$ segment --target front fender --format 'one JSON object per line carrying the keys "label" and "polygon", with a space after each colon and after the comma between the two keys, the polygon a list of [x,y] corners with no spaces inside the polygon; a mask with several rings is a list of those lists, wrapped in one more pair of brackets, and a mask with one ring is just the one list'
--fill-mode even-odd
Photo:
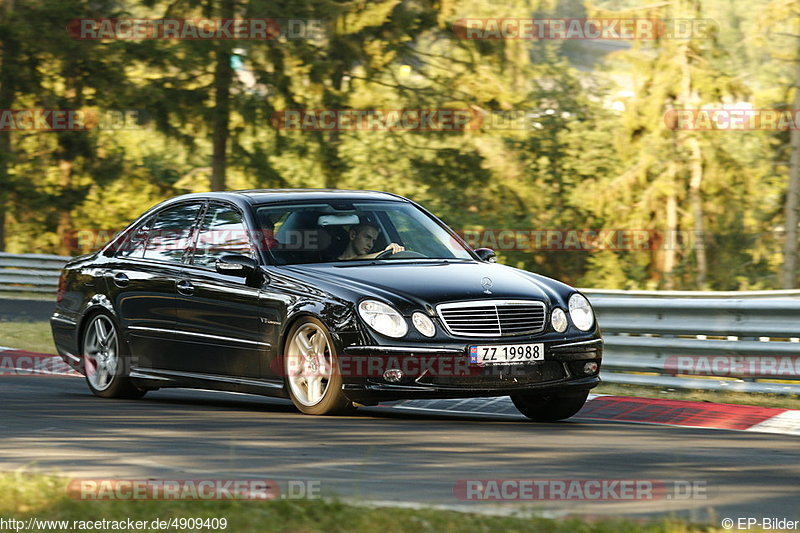
{"label": "front fender", "polygon": [[365,340],[362,335],[353,305],[335,300],[303,302],[287,310],[286,320],[284,320],[280,336],[280,344],[279,353],[282,354],[285,346],[287,334],[297,321],[306,316],[312,317],[321,321],[329,331],[336,345],[337,352],[342,353],[345,347],[355,343],[364,342]]}

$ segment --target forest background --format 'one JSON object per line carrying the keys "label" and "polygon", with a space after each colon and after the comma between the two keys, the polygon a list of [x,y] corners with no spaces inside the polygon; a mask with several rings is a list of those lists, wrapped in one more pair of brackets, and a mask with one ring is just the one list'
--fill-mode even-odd
{"label": "forest background", "polygon": [[[387,190],[420,202],[477,245],[496,248],[500,261],[588,288],[730,290],[797,288],[799,125],[750,129],[676,127],[675,110],[778,110],[796,118],[800,103],[800,4],[794,0],[547,1],[413,0],[340,1],[324,0],[1,0],[0,5],[0,110],[80,110],[90,123],[75,130],[44,131],[0,125],[0,250],[16,253],[85,254],[157,202],[181,193],[246,188],[318,187]],[[687,36],[666,35],[651,39],[559,39],[465,38],[464,20],[498,19],[634,19],[706,21]],[[80,39],[75,20],[102,19],[272,19],[280,30],[267,39]],[[456,110],[469,112],[470,123],[464,128],[290,128],[283,119],[292,110]]]}

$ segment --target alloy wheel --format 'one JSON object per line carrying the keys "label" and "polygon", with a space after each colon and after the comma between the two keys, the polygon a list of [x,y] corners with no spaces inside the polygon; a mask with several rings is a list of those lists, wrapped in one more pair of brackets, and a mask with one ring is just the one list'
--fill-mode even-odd
{"label": "alloy wheel", "polygon": [[86,364],[86,376],[93,388],[99,391],[104,391],[110,387],[119,370],[119,351],[117,330],[112,321],[106,315],[100,314],[95,317],[87,328],[84,338],[83,348]]}
{"label": "alloy wheel", "polygon": [[314,323],[305,323],[294,334],[287,345],[285,362],[288,381],[293,394],[297,401],[306,406],[312,406],[321,402],[324,398],[330,385],[333,371],[333,357],[331,347],[325,332]]}

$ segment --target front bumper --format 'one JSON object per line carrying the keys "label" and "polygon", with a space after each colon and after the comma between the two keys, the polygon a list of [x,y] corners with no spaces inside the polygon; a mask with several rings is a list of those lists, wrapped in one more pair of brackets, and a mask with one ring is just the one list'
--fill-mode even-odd
{"label": "front bumper", "polygon": [[[355,357],[363,357],[372,362],[378,361],[370,371],[351,376],[345,371],[343,390],[350,400],[361,402],[380,400],[475,397],[482,396],[490,397],[521,393],[547,393],[588,390],[600,384],[599,372],[602,359],[602,338],[591,338],[571,341],[545,341],[545,356],[542,362],[508,365],[491,365],[481,366],[469,363],[468,344],[447,345],[431,347],[409,346],[351,346],[344,349],[345,360],[349,362]],[[397,380],[388,380],[382,372],[391,368],[404,369],[403,376]],[[590,372],[586,372],[586,363],[596,363],[596,367]]]}

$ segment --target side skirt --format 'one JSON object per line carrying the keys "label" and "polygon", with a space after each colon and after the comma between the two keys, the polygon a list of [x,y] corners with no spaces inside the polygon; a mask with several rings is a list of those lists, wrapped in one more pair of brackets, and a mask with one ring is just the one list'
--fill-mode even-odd
{"label": "side skirt", "polygon": [[135,367],[128,373],[135,385],[144,389],[175,388],[193,388],[243,393],[284,398],[288,398],[283,382],[209,374],[155,369],[146,369]]}

